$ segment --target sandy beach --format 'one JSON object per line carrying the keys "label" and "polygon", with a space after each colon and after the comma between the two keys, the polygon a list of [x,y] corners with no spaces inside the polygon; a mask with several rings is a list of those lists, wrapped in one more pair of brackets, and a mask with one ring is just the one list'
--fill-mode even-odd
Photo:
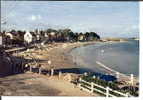
{"label": "sandy beach", "polygon": [[[65,78],[67,74],[62,74],[62,76],[59,80],[58,76],[55,76],[51,77],[48,75],[40,75],[36,73],[27,72],[23,74],[21,74],[13,75],[1,78],[0,79],[0,85],[1,83],[0,90],[0,95],[9,96],[99,96],[99,94],[90,94],[80,90],[80,89],[73,84],[71,83],[67,80]],[[91,44],[94,42],[90,42],[86,43],[56,43],[51,45],[47,45],[43,48],[49,48],[45,50],[36,49],[38,50],[31,49],[28,51],[19,52],[18,54],[13,54],[13,56],[17,56],[27,55],[28,53],[32,54],[35,58],[36,59],[40,59],[40,62],[38,63],[42,64],[42,68],[45,69],[49,69],[52,67],[55,69],[60,69],[67,68],[65,69],[75,68],[76,66],[77,65],[73,62],[71,56],[67,54],[74,48],[89,44]],[[48,64],[49,59],[52,62],[50,66]],[[29,59],[29,57],[25,57],[25,59]],[[76,77],[76,74],[73,74],[74,77]]]}
{"label": "sandy beach", "polygon": [[[74,64],[73,59],[71,55],[69,54],[71,50],[73,50],[75,48],[82,46],[94,44],[96,42],[80,42],[76,43],[60,43],[48,44],[41,47],[43,48],[39,49],[29,49],[31,50],[21,52],[17,54],[17,53],[12,54],[15,56],[24,56],[25,59],[30,59],[35,58],[33,59],[38,59],[41,60],[37,63],[41,64],[43,69],[50,69],[51,67],[55,69],[68,68],[73,68],[77,67],[75,63]],[[49,66],[48,61],[51,61],[51,63]],[[29,55],[30,53],[31,57],[27,56],[28,55]]]}
{"label": "sandy beach", "polygon": [[[51,77],[48,75],[40,75],[36,73],[26,72],[27,73],[10,76],[4,77],[5,78],[0,78],[0,80],[1,88],[0,86],[1,95],[32,95],[39,96],[43,95],[48,96],[99,96],[99,94],[90,94],[80,90],[79,88],[74,86],[75,85],[69,82],[65,79],[64,78],[67,74],[69,72],[61,74],[63,77],[59,79],[58,76],[58,75]],[[48,44],[41,46],[37,46],[40,48],[33,48],[26,51],[19,52],[17,53],[13,53],[13,57],[14,56],[18,57],[23,56],[25,60],[26,59],[30,60],[33,62],[26,62],[28,63],[34,68],[35,68],[37,63],[34,63],[36,62],[31,60],[34,59],[36,59],[38,63],[42,65],[42,69],[45,70],[49,70],[52,68],[56,69],[54,70],[66,69],[70,69],[68,70],[79,68],[73,61],[72,55],[69,54],[73,49],[82,46],[89,45],[97,43],[98,42],[78,42],[76,43],[58,43]],[[101,66],[101,68],[102,68],[106,69],[109,73],[113,73],[115,71],[111,69],[110,70],[105,68]],[[73,75],[73,77],[77,77],[78,75],[74,73],[72,73]],[[10,85],[10,87],[8,89],[6,86]],[[48,61],[51,61],[51,64],[48,63]],[[125,77],[126,80],[129,77]],[[12,83],[12,84],[9,83],[13,82]],[[5,83],[6,81],[6,85]],[[34,90],[33,88],[34,86]]]}

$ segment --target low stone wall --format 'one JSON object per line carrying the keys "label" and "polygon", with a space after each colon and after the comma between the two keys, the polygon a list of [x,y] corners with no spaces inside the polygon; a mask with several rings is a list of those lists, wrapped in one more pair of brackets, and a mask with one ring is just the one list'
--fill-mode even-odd
{"label": "low stone wall", "polygon": [[4,60],[1,56],[0,59],[0,77],[5,76],[11,74],[11,65],[8,64],[6,60],[5,62],[5,58]]}
{"label": "low stone wall", "polygon": [[10,57],[6,55],[2,49],[1,47],[0,49],[0,77],[7,76],[7,75],[12,74],[12,65]]}

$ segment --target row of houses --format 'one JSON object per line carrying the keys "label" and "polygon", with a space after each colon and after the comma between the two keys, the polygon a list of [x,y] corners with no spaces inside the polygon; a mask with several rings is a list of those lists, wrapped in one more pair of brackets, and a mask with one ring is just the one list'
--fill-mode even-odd
{"label": "row of houses", "polygon": [[24,43],[30,43],[34,41],[35,40],[39,40],[35,37],[37,36],[32,32],[26,31],[13,31],[7,32],[3,31],[5,32],[1,32],[0,37],[0,44],[3,45],[15,45],[13,44],[20,45],[24,45]]}
{"label": "row of houses", "polygon": [[8,32],[3,31],[2,33],[1,31],[0,38],[0,42],[1,40],[0,44],[7,45],[17,44],[18,45],[24,45],[26,43],[30,44],[29,43],[41,42],[45,41],[44,42],[71,42],[82,41],[86,41],[99,40],[100,38],[100,37],[97,33],[93,32],[86,32],[85,34],[81,33],[73,33],[70,29],[58,30],[48,29],[50,30],[45,31],[41,31],[37,30],[33,31],[18,31],[12,30]]}

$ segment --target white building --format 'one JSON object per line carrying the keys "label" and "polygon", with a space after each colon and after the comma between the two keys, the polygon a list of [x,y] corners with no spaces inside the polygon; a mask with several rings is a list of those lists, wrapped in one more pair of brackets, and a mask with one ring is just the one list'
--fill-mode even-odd
{"label": "white building", "polygon": [[24,34],[24,41],[28,43],[31,43],[32,42],[32,38],[33,38],[31,33],[28,31]]}
{"label": "white building", "polygon": [[15,38],[14,37],[12,33],[8,32],[6,32],[5,35],[9,37],[11,40]]}
{"label": "white building", "polygon": [[0,38],[0,47],[3,43],[2,40],[3,40],[1,35]]}
{"label": "white building", "polygon": [[54,32],[49,33],[53,36],[57,33]]}

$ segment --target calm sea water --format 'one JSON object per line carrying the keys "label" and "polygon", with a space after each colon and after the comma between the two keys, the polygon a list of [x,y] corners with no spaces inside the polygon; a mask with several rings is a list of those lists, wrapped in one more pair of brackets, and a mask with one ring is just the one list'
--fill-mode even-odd
{"label": "calm sea water", "polygon": [[105,72],[97,63],[96,65],[96,61],[99,61],[110,68],[111,68],[122,73],[127,74],[133,74],[137,76],[139,75],[139,41],[133,40],[127,42],[113,43],[97,43],[94,45],[90,45],[83,47],[77,48],[72,51],[71,54],[73,57],[74,62],[76,62],[78,66],[85,68],[88,68],[96,72]]}

